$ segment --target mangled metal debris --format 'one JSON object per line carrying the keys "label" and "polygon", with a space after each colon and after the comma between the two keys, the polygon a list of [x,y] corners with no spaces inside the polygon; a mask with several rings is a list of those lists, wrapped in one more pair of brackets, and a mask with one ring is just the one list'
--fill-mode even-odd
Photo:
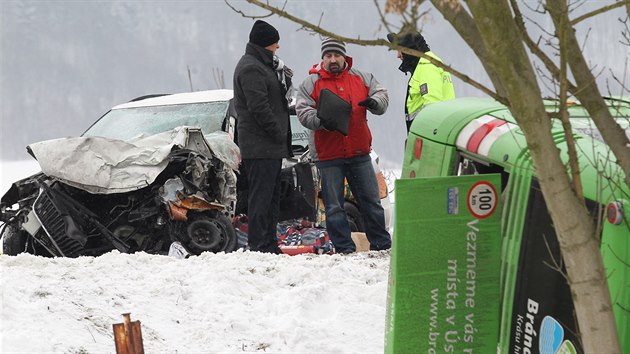
{"label": "mangled metal debris", "polygon": [[6,223],[4,228],[3,251],[12,255],[25,251],[35,254],[70,257],[99,255],[114,249],[126,253],[141,251],[150,253],[167,254],[172,243],[177,242],[189,253],[232,251],[236,248],[236,236],[231,222],[236,195],[236,170],[240,158],[239,149],[225,132],[210,133],[207,140],[198,128],[178,127],[165,132],[124,141],[97,137],[83,137],[50,140],[30,145],[29,149],[40,164],[43,172],[29,178],[16,182],[2,199],[0,220]]}

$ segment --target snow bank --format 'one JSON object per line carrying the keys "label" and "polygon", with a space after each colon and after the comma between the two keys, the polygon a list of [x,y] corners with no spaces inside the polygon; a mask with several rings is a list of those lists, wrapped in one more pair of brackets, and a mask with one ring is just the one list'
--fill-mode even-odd
{"label": "snow bank", "polygon": [[115,351],[112,324],[123,322],[122,314],[130,312],[132,321],[141,320],[144,346],[147,353],[241,353],[245,352],[292,353],[382,353],[389,258],[388,252],[372,252],[341,256],[280,256],[241,251],[228,254],[204,254],[184,260],[144,254],[129,255],[112,252],[100,257],[62,258],[50,259],[23,254],[15,257],[0,256],[2,296],[0,331],[0,351],[4,353],[23,352],[95,353]]}

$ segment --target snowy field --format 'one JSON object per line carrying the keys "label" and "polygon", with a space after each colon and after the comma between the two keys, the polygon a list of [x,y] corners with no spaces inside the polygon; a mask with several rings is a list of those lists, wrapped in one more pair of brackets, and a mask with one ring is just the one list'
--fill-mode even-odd
{"label": "snowy field", "polygon": [[[115,353],[112,325],[123,321],[122,313],[131,313],[131,321],[141,321],[145,353],[382,353],[384,348],[384,329],[389,257],[387,251],[327,256],[304,255],[291,257],[239,251],[231,254],[204,254],[186,259],[140,254],[129,255],[112,252],[101,257],[59,258],[53,259],[22,255],[15,257],[0,255],[0,279],[2,298],[0,305],[0,353]],[[13,181],[27,176],[38,170],[36,162],[0,163],[1,193],[5,192]]]}

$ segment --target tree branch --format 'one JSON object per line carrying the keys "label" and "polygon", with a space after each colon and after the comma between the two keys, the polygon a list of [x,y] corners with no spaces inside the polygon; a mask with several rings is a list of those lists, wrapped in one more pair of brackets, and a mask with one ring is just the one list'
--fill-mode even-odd
{"label": "tree branch", "polygon": [[[589,113],[599,131],[617,159],[617,163],[625,173],[625,183],[630,186],[630,162],[629,147],[630,143],[623,129],[614,120],[596,84],[595,79],[579,47],[574,31],[566,31],[566,44],[568,52],[573,53],[567,59],[573,75],[581,90],[574,93]],[[552,19],[557,27],[561,22],[563,17],[568,17],[561,2],[549,1],[548,5]]]}
{"label": "tree branch", "polygon": [[[514,21],[525,43],[531,52],[538,57],[556,80],[561,81],[561,73],[559,68],[555,64],[551,58],[549,58],[533,40],[529,35],[526,29],[522,14],[516,0],[509,0],[515,17]],[[576,86],[570,82],[566,79],[569,91],[573,93],[577,90]]]}
{"label": "tree branch", "polygon": [[481,63],[493,84],[498,96],[506,96],[504,87],[497,75],[488,65],[491,58],[471,15],[463,9],[460,3],[445,2],[442,0],[430,0],[433,5],[453,27],[480,59]]}
{"label": "tree branch", "polygon": [[613,4],[608,5],[596,10],[590,12],[571,20],[570,25],[574,26],[578,23],[589,18],[611,10],[619,7],[626,6],[630,17],[630,0],[623,0],[625,1],[620,1]]}
{"label": "tree branch", "polygon": [[237,13],[242,15],[243,17],[255,19],[264,18],[268,18],[272,16],[273,14],[273,12],[271,12],[267,15],[256,16],[252,15],[247,15],[243,12],[242,11],[237,9],[230,4],[228,0],[224,0],[227,6]]}
{"label": "tree branch", "polygon": [[[318,25],[313,24],[300,18],[294,16],[283,10],[258,0],[245,0],[249,3],[257,6],[269,11],[274,14],[287,19],[321,35],[326,37],[330,37],[348,43],[364,46],[384,46],[395,50],[399,50],[404,53],[415,56],[425,58],[433,64],[447,71],[464,82],[476,88],[504,105],[509,106],[509,102],[506,98],[499,95],[490,89],[457,70],[419,51],[401,46],[390,42],[384,39],[366,40],[341,36],[333,32],[327,30]],[[244,17],[253,18],[252,16],[247,15],[240,11],[235,11]]]}
{"label": "tree branch", "polygon": [[574,136],[568,112],[567,97],[568,86],[567,69],[567,57],[566,32],[573,29],[567,25],[568,16],[562,18],[558,24],[557,33],[560,50],[560,80],[559,91],[560,117],[566,141],[569,164],[571,172],[571,181],[574,192],[579,199],[583,202],[584,201],[582,181],[579,166]]}

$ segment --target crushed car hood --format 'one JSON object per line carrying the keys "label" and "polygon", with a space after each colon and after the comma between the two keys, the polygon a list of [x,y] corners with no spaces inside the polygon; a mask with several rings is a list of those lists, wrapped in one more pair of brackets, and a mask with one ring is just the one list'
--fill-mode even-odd
{"label": "crushed car hood", "polygon": [[28,146],[41,167],[43,173],[74,187],[82,189],[91,193],[108,194],[133,191],[150,185],[168,165],[171,151],[175,149],[187,149],[196,151],[205,156],[218,158],[235,171],[240,163],[240,150],[227,133],[217,132],[204,136],[200,129],[182,126],[169,131],[149,136],[143,136],[125,141],[98,137],[81,137],[54,139],[35,143]]}

